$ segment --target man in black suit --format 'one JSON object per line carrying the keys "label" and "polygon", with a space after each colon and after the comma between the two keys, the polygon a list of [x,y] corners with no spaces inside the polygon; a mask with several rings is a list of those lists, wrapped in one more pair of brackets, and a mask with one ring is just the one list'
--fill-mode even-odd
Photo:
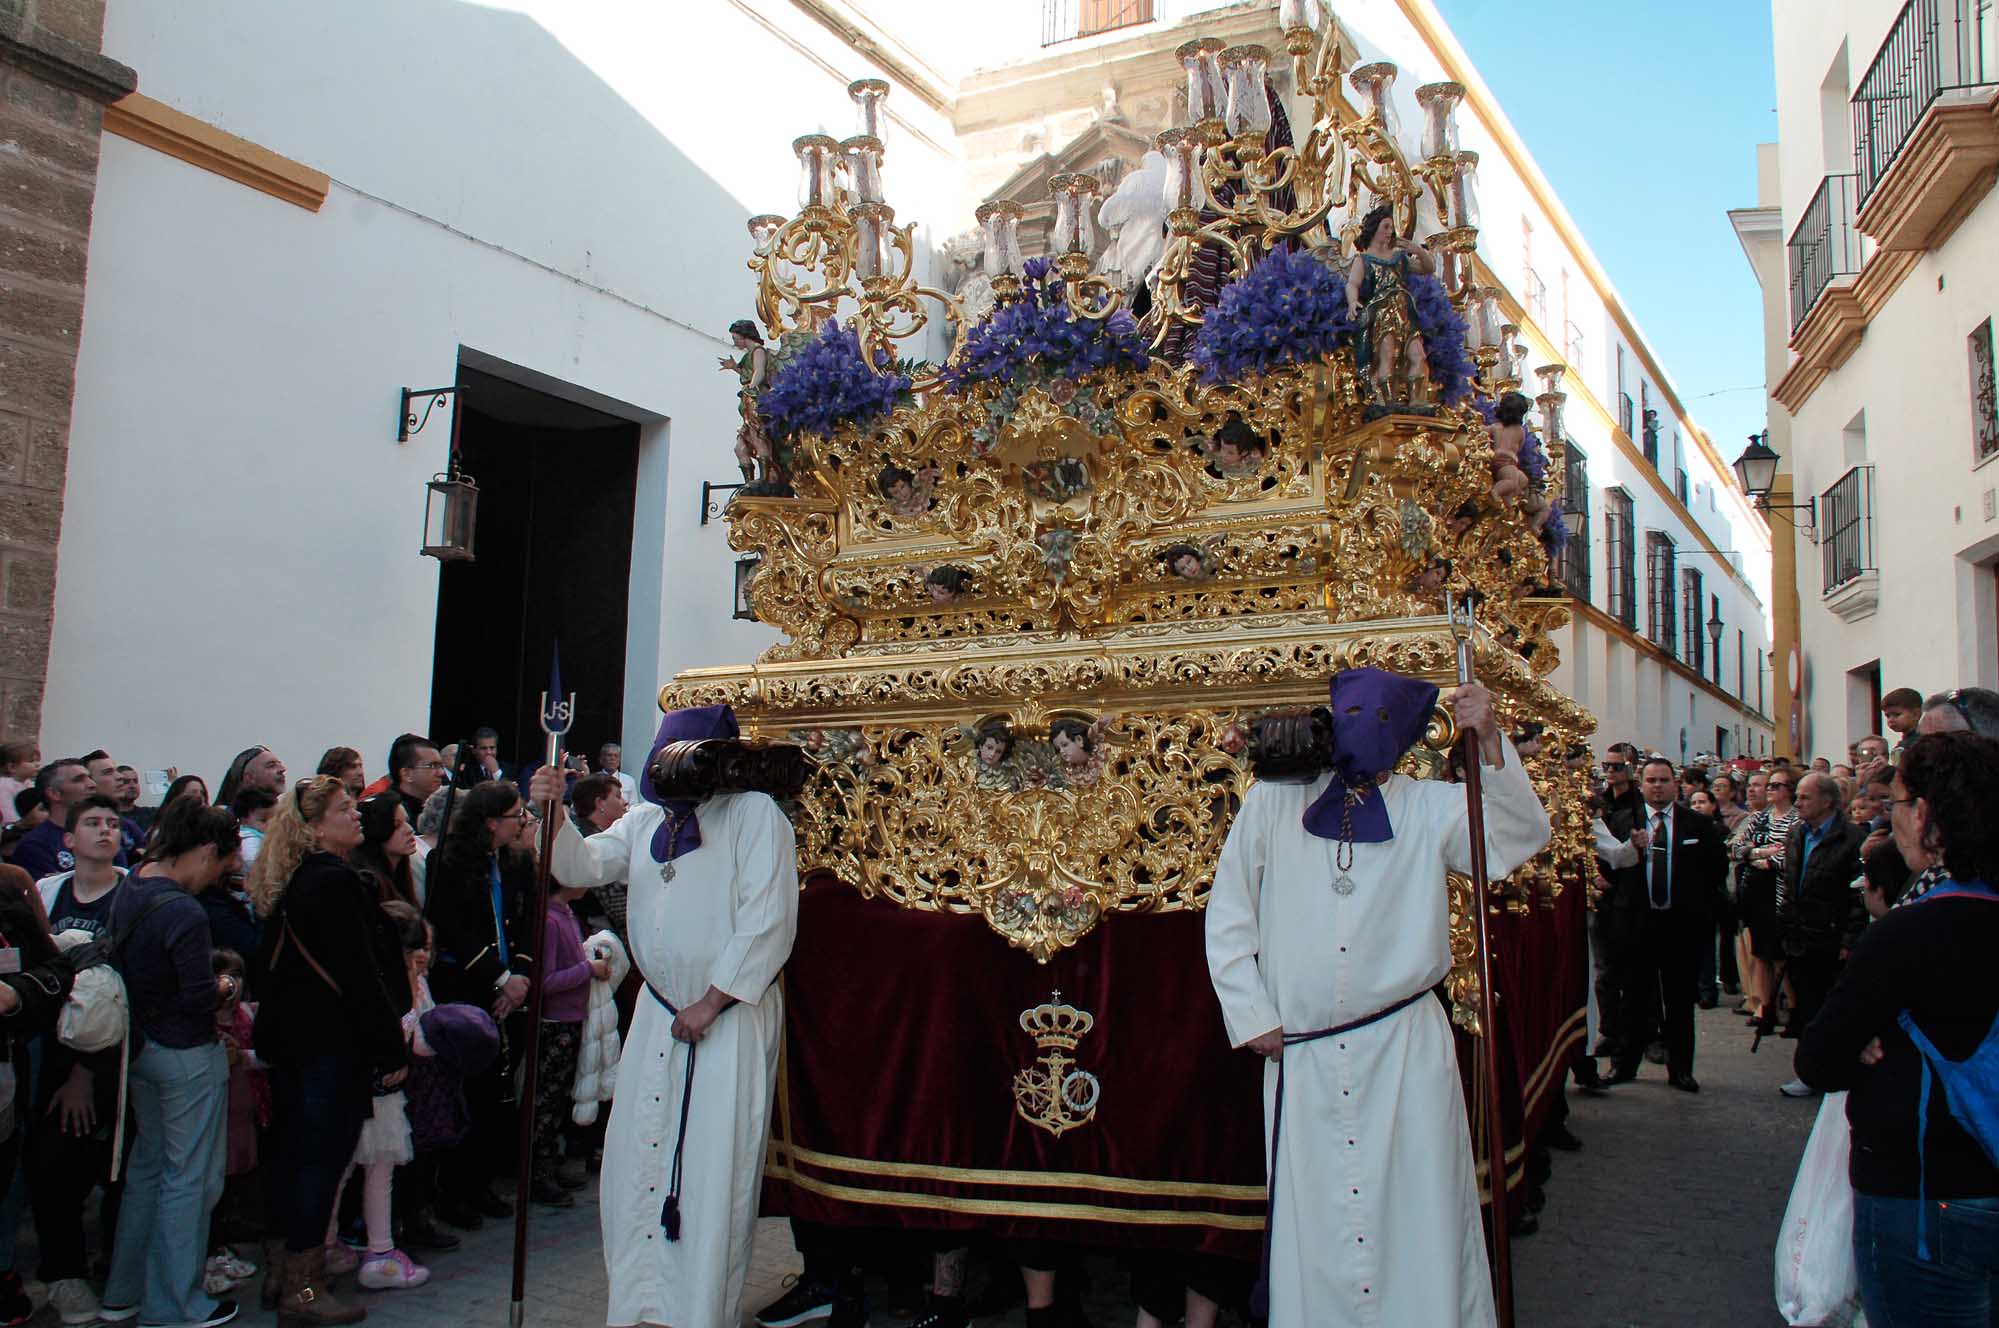
{"label": "man in black suit", "polygon": [[1850,823],[1839,808],[1839,787],[1831,776],[1815,772],[1800,777],[1795,794],[1797,815],[1786,842],[1785,874],[1779,888],[1778,920],[1796,1001],[1783,1037],[1796,1037],[1816,1014],[1838,976],[1862,898],[1852,885],[1863,874],[1861,851],[1867,829]]}
{"label": "man in black suit", "polygon": [[1618,1057],[1611,1083],[1628,1082],[1636,1077],[1656,1000],[1663,998],[1669,1084],[1685,1092],[1700,1091],[1693,1076],[1695,983],[1701,944],[1713,944],[1715,908],[1723,890],[1727,867],[1725,840],[1717,824],[1677,799],[1678,787],[1674,765],[1656,754],[1641,765],[1639,789],[1644,802],[1642,821],[1629,836],[1642,855],[1634,873],[1642,891],[1635,909],[1636,940],[1625,998],[1626,1047]]}

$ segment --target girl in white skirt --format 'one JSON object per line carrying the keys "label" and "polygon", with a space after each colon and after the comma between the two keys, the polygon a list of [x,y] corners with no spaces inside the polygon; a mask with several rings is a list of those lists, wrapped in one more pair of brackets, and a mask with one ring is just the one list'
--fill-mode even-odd
{"label": "girl in white skirt", "polygon": [[[408,1163],[413,1155],[412,1134],[406,1111],[406,1096],[401,1090],[377,1091],[373,1100],[373,1113],[362,1129],[352,1163],[363,1175],[363,1209],[367,1238],[367,1254],[359,1261],[358,1284],[372,1290],[403,1289],[425,1285],[431,1272],[396,1246],[392,1227],[391,1186],[395,1167]],[[428,1050],[415,1035],[416,1019],[433,1006],[426,979],[431,945],[428,925],[414,907],[399,900],[381,905],[404,950],[410,986],[411,1009],[404,1017],[405,1036],[412,1039],[414,1055],[425,1055]],[[335,1243],[329,1229],[329,1247]]]}

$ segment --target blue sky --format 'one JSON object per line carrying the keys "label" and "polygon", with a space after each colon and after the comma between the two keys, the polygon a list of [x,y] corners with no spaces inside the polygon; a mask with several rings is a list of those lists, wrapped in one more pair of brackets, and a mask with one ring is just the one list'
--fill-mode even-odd
{"label": "blue sky", "polygon": [[1439,8],[1579,226],[1695,418],[1730,462],[1764,423],[1761,391],[1730,391],[1763,383],[1761,295],[1725,213],[1756,202],[1754,144],[1776,139],[1769,0],[1534,0],[1435,0]]}

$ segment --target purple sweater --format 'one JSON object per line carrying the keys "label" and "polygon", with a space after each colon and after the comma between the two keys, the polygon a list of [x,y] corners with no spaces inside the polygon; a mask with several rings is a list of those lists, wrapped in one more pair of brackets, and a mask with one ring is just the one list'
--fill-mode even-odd
{"label": "purple sweater", "polygon": [[547,1022],[582,1023],[587,1015],[591,969],[583,949],[581,932],[573,910],[568,903],[550,900],[546,916],[547,961],[543,968],[547,975],[543,995],[542,1019]]}

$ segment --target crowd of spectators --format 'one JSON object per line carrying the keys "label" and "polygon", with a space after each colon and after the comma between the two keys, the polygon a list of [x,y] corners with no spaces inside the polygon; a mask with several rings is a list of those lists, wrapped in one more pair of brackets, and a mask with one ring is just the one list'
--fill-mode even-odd
{"label": "crowd of spectators", "polygon": [[[426,1259],[458,1247],[461,1231],[514,1212],[493,1184],[514,1170],[514,1094],[531,983],[545,984],[536,1109],[544,1125],[531,1179],[532,1202],[568,1207],[600,1158],[601,1131],[570,1124],[569,1099],[590,983],[608,978],[609,965],[583,948],[585,927],[622,918],[622,903],[558,889],[548,909],[553,950],[537,973],[531,919],[535,809],[496,756],[497,734],[486,728],[450,748],[413,733],[394,739],[382,777],[371,782],[359,749],[334,746],[301,781],[265,746],[239,752],[212,793],[202,777],[168,770],[156,804],[142,805],[141,774],[102,751],[44,761],[32,743],[0,746],[0,932],[20,963],[0,963],[0,1119],[13,1121],[0,1156],[0,1326],[25,1323],[34,1311],[22,1273],[34,1272],[62,1323],[225,1324],[261,1272],[260,1301],[291,1325],[350,1324],[366,1317],[339,1279],[382,1291],[423,1285]],[[630,786],[611,745],[601,775],[576,762],[572,807],[586,834],[616,822]],[[11,1268],[14,1229],[32,1221],[40,1264],[30,1271]],[[107,985],[123,990],[130,1017],[110,1008]]]}

